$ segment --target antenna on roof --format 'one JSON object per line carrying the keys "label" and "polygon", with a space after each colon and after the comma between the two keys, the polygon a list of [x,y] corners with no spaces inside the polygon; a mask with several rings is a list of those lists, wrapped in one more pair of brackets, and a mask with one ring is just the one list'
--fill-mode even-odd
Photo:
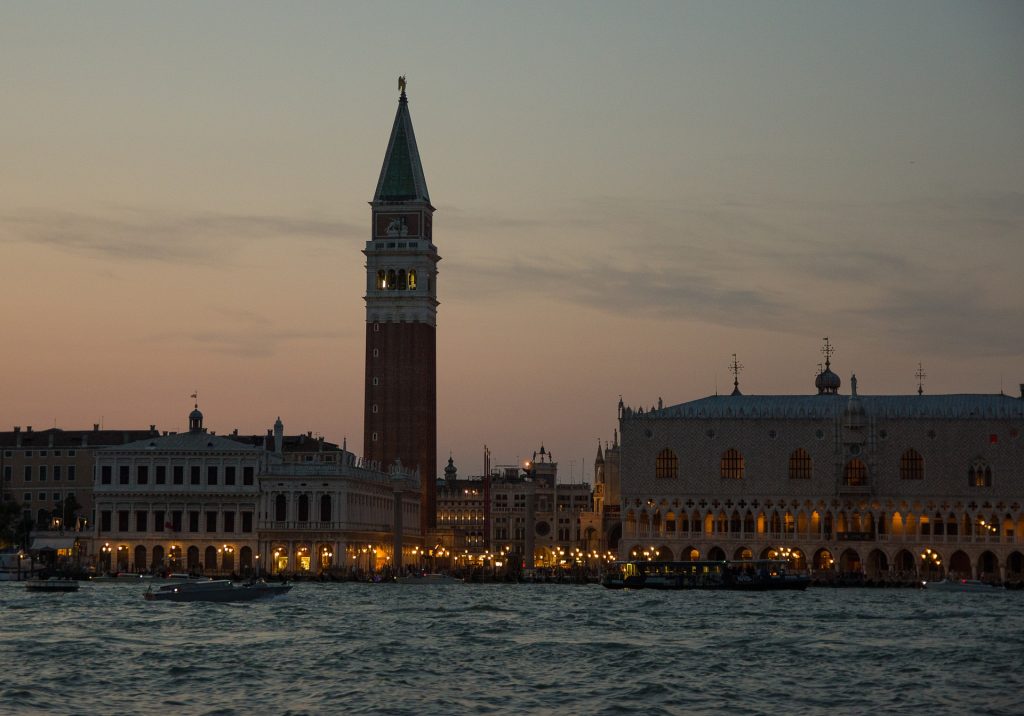
{"label": "antenna on roof", "polygon": [[918,396],[923,395],[923,379],[928,376],[923,370],[921,362],[919,362],[917,370],[915,376],[918,381]]}

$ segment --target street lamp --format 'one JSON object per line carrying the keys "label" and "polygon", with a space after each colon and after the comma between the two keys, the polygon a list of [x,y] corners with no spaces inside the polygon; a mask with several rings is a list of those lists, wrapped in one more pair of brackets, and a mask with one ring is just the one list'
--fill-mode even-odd
{"label": "street lamp", "polygon": [[920,555],[922,562],[922,575],[926,581],[930,581],[928,578],[934,570],[941,570],[941,559],[938,553],[929,548],[926,548]]}

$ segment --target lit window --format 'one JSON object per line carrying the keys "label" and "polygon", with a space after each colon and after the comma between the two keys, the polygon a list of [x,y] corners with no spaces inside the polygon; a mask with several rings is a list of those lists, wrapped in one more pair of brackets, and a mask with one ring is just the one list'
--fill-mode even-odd
{"label": "lit window", "polygon": [[970,467],[968,473],[968,483],[970,487],[992,487],[992,471],[990,466],[982,459],[977,459]]}
{"label": "lit window", "polygon": [[807,451],[803,448],[799,448],[790,455],[789,462],[789,479],[810,479],[812,476],[812,462],[811,457]]}
{"label": "lit window", "polygon": [[846,466],[844,471],[843,484],[849,486],[861,486],[867,484],[867,472],[865,464],[859,459],[856,458],[849,461]]}
{"label": "lit window", "polygon": [[922,457],[915,449],[909,449],[902,454],[900,461],[900,478],[903,480],[922,480],[924,476],[924,466]]}
{"label": "lit window", "polygon": [[416,290],[416,269],[410,269],[408,273],[408,290]]}
{"label": "lit window", "polygon": [[737,449],[730,448],[722,455],[720,463],[720,473],[722,478],[742,480],[745,472],[744,459],[741,453]]}
{"label": "lit window", "polygon": [[675,453],[671,449],[665,448],[657,455],[656,462],[656,477],[661,478],[674,479],[678,478],[678,459]]}

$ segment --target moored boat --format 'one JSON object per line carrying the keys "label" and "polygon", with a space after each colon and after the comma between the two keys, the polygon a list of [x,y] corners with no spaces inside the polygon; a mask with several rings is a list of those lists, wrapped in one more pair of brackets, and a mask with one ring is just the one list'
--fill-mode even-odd
{"label": "moored boat", "polygon": [[46,579],[30,579],[25,582],[27,591],[42,592],[71,592],[78,591],[79,585],[77,581],[69,579],[62,579],[54,577]]}
{"label": "moored boat", "polygon": [[262,580],[235,586],[230,580],[203,580],[201,581],[186,581],[161,585],[157,590],[149,589],[143,595],[147,601],[200,602],[233,602],[250,601],[269,598],[287,593],[291,589],[291,585],[283,584],[269,584]]}
{"label": "moored boat", "polygon": [[789,570],[787,560],[713,560],[670,562],[638,560],[616,563],[605,575],[601,583],[608,589],[641,589],[686,590],[695,589],[749,591],[803,590],[811,583],[808,574]]}
{"label": "moored boat", "polygon": [[930,591],[955,592],[992,592],[996,591],[997,587],[979,580],[971,579],[962,579],[949,578],[939,581],[928,581],[924,582],[924,588]]}

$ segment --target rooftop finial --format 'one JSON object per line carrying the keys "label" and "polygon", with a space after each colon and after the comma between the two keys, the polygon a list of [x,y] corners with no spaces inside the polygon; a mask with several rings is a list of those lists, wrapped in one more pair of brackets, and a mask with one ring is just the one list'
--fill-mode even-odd
{"label": "rooftop finial", "polygon": [[734,389],[732,393],[733,396],[742,395],[738,386],[738,374],[742,371],[744,366],[738,362],[736,353],[732,353],[732,362],[728,367],[734,376]]}
{"label": "rooftop finial", "polygon": [[915,376],[918,380],[918,396],[923,395],[923,379],[927,376],[923,369],[922,363],[919,362],[917,370]]}
{"label": "rooftop finial", "polygon": [[825,357],[825,367],[827,370],[830,366],[830,360],[831,356],[835,351],[834,347],[829,343],[829,339],[827,336],[823,338],[824,344],[823,349],[822,347],[821,352]]}
{"label": "rooftop finial", "polygon": [[400,75],[398,78],[398,87],[402,96],[404,96],[406,91],[406,79],[405,75]]}
{"label": "rooftop finial", "polygon": [[198,396],[198,391],[194,391],[191,395],[190,397],[195,401],[194,404],[194,409],[198,409],[198,403],[197,405]]}

